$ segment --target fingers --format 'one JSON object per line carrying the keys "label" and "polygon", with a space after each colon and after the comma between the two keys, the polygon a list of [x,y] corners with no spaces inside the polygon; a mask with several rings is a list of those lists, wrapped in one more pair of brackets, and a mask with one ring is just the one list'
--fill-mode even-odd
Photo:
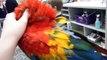
{"label": "fingers", "polygon": [[28,9],[26,9],[23,14],[22,17],[17,21],[24,23],[22,22],[27,23],[28,19]]}
{"label": "fingers", "polygon": [[16,21],[15,16],[15,14],[13,13],[8,13],[6,16],[5,21],[4,19],[3,25],[7,25],[8,24]]}
{"label": "fingers", "polygon": [[12,11],[12,13],[8,13],[6,16],[6,19],[4,20],[15,20],[15,15]]}
{"label": "fingers", "polygon": [[15,15],[12,11],[12,13],[8,13],[6,16],[6,17],[11,16],[11,17],[15,17]]}

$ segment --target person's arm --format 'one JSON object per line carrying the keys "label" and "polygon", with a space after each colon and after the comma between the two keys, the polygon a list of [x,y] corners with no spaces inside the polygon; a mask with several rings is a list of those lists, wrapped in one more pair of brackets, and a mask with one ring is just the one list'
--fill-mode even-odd
{"label": "person's arm", "polygon": [[27,24],[28,17],[28,13],[29,12],[25,11],[22,17],[17,21],[16,22],[15,15],[16,14],[12,13],[7,14],[5,21],[4,21],[2,33],[0,40],[0,60],[12,60],[13,58],[13,54],[14,56],[15,49],[19,40],[23,34],[26,28]]}

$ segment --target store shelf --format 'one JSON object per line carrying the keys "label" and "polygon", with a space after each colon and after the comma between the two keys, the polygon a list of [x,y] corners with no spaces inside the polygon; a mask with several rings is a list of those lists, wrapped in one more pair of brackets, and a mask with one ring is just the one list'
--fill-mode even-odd
{"label": "store shelf", "polygon": [[[63,10],[62,8],[63,13],[65,11],[69,12],[67,13],[69,14],[65,13],[62,14],[69,17],[68,23],[69,21],[70,23],[71,28],[68,29],[72,30],[70,29],[75,30],[81,32],[82,32],[83,35],[86,36],[91,33],[95,32],[96,33],[100,33],[100,35],[106,39],[104,39],[105,41],[105,46],[104,46],[106,50],[107,48],[107,22],[105,21],[105,24],[102,24],[106,26],[104,26],[99,29],[95,28],[95,24],[94,23],[89,25],[84,24],[76,22],[75,17],[75,15],[80,14],[84,13],[82,12],[84,11],[88,11],[88,13],[92,13],[92,12],[96,11],[95,15],[92,16],[95,17],[96,17],[96,14],[100,14],[102,16],[100,17],[101,23],[104,23],[104,20],[106,20],[107,18],[105,18],[107,14],[107,12],[106,3],[96,2],[73,2],[71,3],[67,3],[63,5]],[[94,39],[91,39],[87,37],[91,42],[93,40],[94,42]],[[80,29],[84,29],[82,31],[78,28],[83,27]],[[93,17],[93,22],[95,20]],[[78,26],[75,26],[76,25]]]}
{"label": "store shelf", "polygon": [[68,16],[69,18],[69,14],[63,14],[64,16]]}
{"label": "store shelf", "polygon": [[105,33],[105,29],[104,28],[98,29],[95,28],[94,25],[87,25],[79,23],[75,21],[70,21],[70,23],[73,23],[87,28],[95,30],[101,32]]}
{"label": "store shelf", "polygon": [[104,9],[105,11],[106,7],[106,3],[96,2],[72,2],[74,3],[70,3],[64,4],[64,7],[70,7],[74,8],[72,7],[77,8],[83,8],[96,9]]}
{"label": "store shelf", "polygon": [[70,11],[67,9],[62,9],[62,11]]}

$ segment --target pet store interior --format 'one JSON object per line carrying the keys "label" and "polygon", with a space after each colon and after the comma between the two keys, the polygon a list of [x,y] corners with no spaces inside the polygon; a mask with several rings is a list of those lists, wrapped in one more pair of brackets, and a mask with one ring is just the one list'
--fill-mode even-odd
{"label": "pet store interior", "polygon": [[[0,46],[0,60],[107,60],[107,14],[107,0],[0,0]],[[26,19],[26,25],[25,23],[24,19],[25,21]]]}

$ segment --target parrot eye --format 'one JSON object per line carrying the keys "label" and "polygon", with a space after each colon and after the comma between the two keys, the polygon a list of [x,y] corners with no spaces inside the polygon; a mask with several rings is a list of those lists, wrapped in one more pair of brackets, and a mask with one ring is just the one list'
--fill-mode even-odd
{"label": "parrot eye", "polygon": [[45,19],[47,17],[43,16],[40,16],[42,17],[38,17],[39,22],[40,21]]}
{"label": "parrot eye", "polygon": [[35,9],[35,12],[37,12],[37,9]]}

